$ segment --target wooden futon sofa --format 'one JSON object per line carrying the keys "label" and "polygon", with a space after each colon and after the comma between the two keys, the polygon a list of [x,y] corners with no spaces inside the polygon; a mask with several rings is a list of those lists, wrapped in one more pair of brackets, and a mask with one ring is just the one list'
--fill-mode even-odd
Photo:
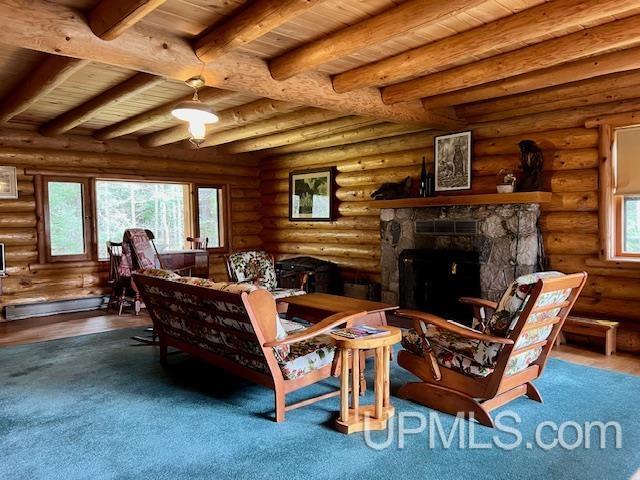
{"label": "wooden futon sofa", "polygon": [[333,315],[307,328],[279,319],[274,298],[266,289],[251,284],[217,283],[201,278],[183,277],[166,270],[151,269],[134,274],[134,281],[138,286],[159,338],[161,364],[167,365],[167,347],[173,347],[189,353],[226,370],[274,390],[276,421],[284,421],[285,411],[338,395],[337,389],[326,394],[290,405],[285,404],[286,394],[332,376],[335,347],[326,333],[337,326],[346,325],[367,312],[346,312]]}

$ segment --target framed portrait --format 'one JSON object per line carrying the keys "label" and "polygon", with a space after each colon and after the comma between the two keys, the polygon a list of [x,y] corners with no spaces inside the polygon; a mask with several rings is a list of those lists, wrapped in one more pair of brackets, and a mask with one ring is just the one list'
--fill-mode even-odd
{"label": "framed portrait", "polygon": [[289,221],[329,221],[333,220],[334,204],[334,168],[317,169],[291,172],[289,178],[289,190],[290,194],[289,207]]}
{"label": "framed portrait", "polygon": [[471,131],[467,131],[434,137],[435,156],[435,191],[440,191],[463,190],[471,188],[471,166],[472,136]]}
{"label": "framed portrait", "polygon": [[0,166],[0,199],[18,199],[17,176],[17,172],[15,167],[11,166]]}

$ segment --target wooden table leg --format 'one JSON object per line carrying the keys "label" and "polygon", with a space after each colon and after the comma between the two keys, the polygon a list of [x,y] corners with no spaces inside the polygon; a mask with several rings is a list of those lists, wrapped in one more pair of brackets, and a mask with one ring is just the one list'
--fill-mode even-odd
{"label": "wooden table leg", "polygon": [[356,416],[358,415],[359,403],[360,372],[360,354],[359,350],[352,350],[352,404],[352,408]]}
{"label": "wooden table leg", "polygon": [[383,411],[384,381],[384,365],[385,361],[384,354],[384,347],[379,347],[375,349],[375,383],[374,387],[375,405],[375,418],[382,419]]}
{"label": "wooden table leg", "polygon": [[388,346],[383,347],[384,369],[384,380],[383,378],[384,386],[384,393],[383,404],[386,409],[390,406],[390,347]]}
{"label": "wooden table leg", "polygon": [[360,358],[359,360],[360,364],[360,394],[363,395],[365,394],[367,388],[365,375],[366,365],[366,350],[358,350]]}
{"label": "wooden table leg", "polygon": [[340,418],[342,422],[347,422],[349,417],[349,349],[342,349],[341,352],[341,403]]}

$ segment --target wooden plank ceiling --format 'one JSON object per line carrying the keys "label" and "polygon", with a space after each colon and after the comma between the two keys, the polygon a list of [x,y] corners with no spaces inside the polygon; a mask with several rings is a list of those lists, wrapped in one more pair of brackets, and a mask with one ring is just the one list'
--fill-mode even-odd
{"label": "wooden plank ceiling", "polygon": [[0,0],[0,119],[6,127],[40,131],[44,136],[91,135],[101,140],[124,137],[137,138],[142,148],[151,148],[181,141],[188,148],[186,128],[170,116],[171,106],[192,92],[182,81],[202,71],[208,84],[200,96],[220,114],[221,122],[210,128],[205,146],[233,152],[262,151],[313,139],[322,139],[347,132],[355,140],[371,135],[394,135],[422,129],[448,130],[500,116],[500,109],[535,108],[536,102],[553,96],[548,87],[567,84],[558,100],[606,91],[607,82],[595,82],[605,75],[633,91],[640,81],[640,0],[331,0],[59,0]]}

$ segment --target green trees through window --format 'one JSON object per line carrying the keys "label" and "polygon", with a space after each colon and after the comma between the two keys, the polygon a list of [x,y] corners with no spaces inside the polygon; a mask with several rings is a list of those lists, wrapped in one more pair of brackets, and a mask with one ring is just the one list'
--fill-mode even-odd
{"label": "green trees through window", "polygon": [[624,197],[624,251],[628,253],[640,253],[640,197]]}
{"label": "green trees through window", "polygon": [[198,207],[199,229],[199,236],[203,238],[208,238],[208,244],[209,248],[216,248],[221,246],[220,237],[220,204],[219,197],[221,189],[212,187],[200,187],[198,190]]}
{"label": "green trees through window", "polygon": [[151,230],[155,236],[155,244],[159,251],[176,250],[184,249],[187,234],[185,214],[188,210],[189,186],[185,184],[156,183],[96,180],[96,201],[98,249],[99,258],[107,258],[106,244],[107,240],[121,242],[124,230],[130,228],[142,228]]}
{"label": "green trees through window", "polygon": [[53,181],[48,183],[49,226],[50,244],[50,256],[85,255],[85,246],[83,184],[74,182]]}

